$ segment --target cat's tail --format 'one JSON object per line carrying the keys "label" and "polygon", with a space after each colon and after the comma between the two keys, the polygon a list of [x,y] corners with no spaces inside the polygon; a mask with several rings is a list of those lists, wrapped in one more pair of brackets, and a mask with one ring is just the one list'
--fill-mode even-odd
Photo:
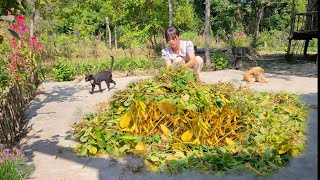
{"label": "cat's tail", "polygon": [[111,64],[109,68],[109,71],[112,72],[112,70],[114,62],[114,58],[115,57],[111,56]]}

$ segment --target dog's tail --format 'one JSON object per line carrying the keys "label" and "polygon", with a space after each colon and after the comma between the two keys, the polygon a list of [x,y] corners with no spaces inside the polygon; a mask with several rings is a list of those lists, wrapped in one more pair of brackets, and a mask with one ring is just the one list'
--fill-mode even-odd
{"label": "dog's tail", "polygon": [[112,70],[114,62],[114,58],[115,57],[111,56],[111,64],[109,68],[109,71],[112,72]]}

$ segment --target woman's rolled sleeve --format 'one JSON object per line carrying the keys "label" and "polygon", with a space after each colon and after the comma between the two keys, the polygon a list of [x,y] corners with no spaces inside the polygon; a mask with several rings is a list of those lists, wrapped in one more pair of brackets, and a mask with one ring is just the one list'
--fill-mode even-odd
{"label": "woman's rolled sleeve", "polygon": [[161,51],[162,57],[166,62],[171,62],[171,60],[169,56],[169,53],[164,49]]}
{"label": "woman's rolled sleeve", "polygon": [[195,53],[194,50],[194,46],[192,42],[191,41],[187,41],[186,46],[187,46],[186,49],[187,49],[186,52],[187,54],[191,53],[194,54]]}

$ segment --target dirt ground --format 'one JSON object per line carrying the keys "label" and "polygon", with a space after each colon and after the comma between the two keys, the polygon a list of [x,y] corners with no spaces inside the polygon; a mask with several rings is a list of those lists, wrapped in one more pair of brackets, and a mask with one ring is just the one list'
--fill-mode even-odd
{"label": "dirt ground", "polygon": [[[141,159],[128,156],[117,162],[106,157],[93,157],[87,158],[74,156],[76,155],[69,150],[75,143],[71,133],[71,128],[72,124],[81,121],[85,114],[96,111],[97,104],[102,103],[107,103],[116,91],[124,89],[130,82],[151,77],[146,76],[116,77],[113,79],[118,83],[113,89],[100,93],[88,94],[91,87],[89,83],[83,81],[59,82],[50,82],[42,83],[38,89],[38,94],[31,103],[30,107],[26,113],[26,117],[28,132],[27,136],[20,142],[31,164],[32,162],[35,166],[35,170],[29,179],[64,180],[76,180],[97,179],[101,180],[138,179],[222,179],[238,180],[263,179],[306,179],[310,180],[317,179],[318,155],[318,139],[317,135],[318,129],[318,123],[317,119],[318,113],[317,103],[318,89],[318,67],[313,63],[304,62],[299,64],[287,64],[272,61],[258,62],[265,70],[265,75],[271,82],[264,84],[255,83],[250,87],[259,91],[286,91],[301,94],[304,102],[315,107],[310,110],[308,138],[308,146],[306,151],[302,156],[292,159],[288,167],[267,177],[259,177],[244,173],[230,174],[223,176],[204,174],[191,173],[168,176],[168,175],[153,173],[146,171],[142,168],[143,164]],[[214,83],[219,81],[226,82],[231,82],[239,86],[244,83],[241,80],[244,73],[243,71],[229,69],[227,70],[212,72],[202,72],[200,76],[201,81],[208,83]],[[104,84],[102,88],[106,88]]]}

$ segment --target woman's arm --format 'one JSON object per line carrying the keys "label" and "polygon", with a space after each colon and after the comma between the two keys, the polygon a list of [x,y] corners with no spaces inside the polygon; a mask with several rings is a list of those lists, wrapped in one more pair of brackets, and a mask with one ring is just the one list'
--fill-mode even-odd
{"label": "woman's arm", "polygon": [[168,53],[165,49],[162,49],[161,53],[162,57],[162,58],[165,62],[167,67],[171,66],[172,62],[171,64],[171,60]]}
{"label": "woman's arm", "polygon": [[187,41],[186,48],[186,52],[187,56],[189,59],[189,60],[185,65],[186,67],[191,68],[196,64],[195,54],[194,50],[194,46],[192,42],[191,41]]}

